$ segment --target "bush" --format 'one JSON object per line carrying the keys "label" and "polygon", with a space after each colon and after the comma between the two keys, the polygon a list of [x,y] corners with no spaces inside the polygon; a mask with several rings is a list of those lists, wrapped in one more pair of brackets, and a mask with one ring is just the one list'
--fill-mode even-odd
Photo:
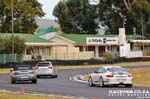
{"label": "bush", "polygon": [[114,54],[111,52],[105,52],[104,55],[104,59],[109,60],[115,58]]}
{"label": "bush", "polygon": [[0,46],[1,44],[0,50],[0,54],[11,54],[12,52],[12,38],[14,41],[14,53],[17,54],[22,54],[24,51],[26,46],[25,45],[25,40],[22,39],[17,36],[14,36],[14,38],[10,37],[6,37],[8,36],[4,37],[2,37],[4,38],[0,37]]}

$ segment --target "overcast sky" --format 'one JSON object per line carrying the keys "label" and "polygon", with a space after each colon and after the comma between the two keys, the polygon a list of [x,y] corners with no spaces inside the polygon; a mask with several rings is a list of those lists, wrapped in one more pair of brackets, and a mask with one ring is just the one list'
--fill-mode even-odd
{"label": "overcast sky", "polygon": [[41,3],[42,3],[43,6],[42,7],[43,11],[46,13],[45,17],[42,18],[49,19],[55,19],[55,18],[52,14],[54,8],[57,4],[59,1],[60,0],[37,0]]}

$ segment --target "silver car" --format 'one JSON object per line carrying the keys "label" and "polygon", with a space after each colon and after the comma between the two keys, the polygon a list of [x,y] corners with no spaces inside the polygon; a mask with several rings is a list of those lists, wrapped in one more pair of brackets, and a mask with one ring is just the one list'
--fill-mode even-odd
{"label": "silver car", "polygon": [[37,83],[37,78],[35,70],[33,70],[32,66],[28,65],[16,65],[13,69],[13,71],[12,69],[10,74],[11,80],[11,82],[12,84],[17,82],[15,81],[32,81],[32,83]]}
{"label": "silver car", "polygon": [[94,72],[95,73],[90,74],[89,78],[88,83],[90,86],[97,85],[99,85],[101,87],[108,85],[112,85],[116,86],[121,85],[125,85],[127,87],[132,87],[132,79],[133,79],[132,75],[128,72],[127,71],[127,70],[122,67],[118,66],[104,66],[102,67]]}
{"label": "silver car", "polygon": [[57,76],[57,68],[56,70],[55,66],[53,66],[51,62],[47,61],[43,62],[38,62],[35,67],[36,73],[38,78],[41,76],[51,76],[53,78],[57,78],[58,74]]}

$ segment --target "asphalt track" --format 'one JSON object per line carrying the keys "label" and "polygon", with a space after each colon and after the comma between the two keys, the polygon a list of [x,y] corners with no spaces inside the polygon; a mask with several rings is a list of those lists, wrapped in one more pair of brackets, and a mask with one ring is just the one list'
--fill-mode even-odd
{"label": "asphalt track", "polygon": [[[4,89],[12,91],[20,91],[21,88],[24,88],[25,92],[33,92],[49,94],[67,95],[71,96],[82,97],[86,97],[96,99],[150,99],[150,93],[148,94],[147,94],[142,91],[150,91],[150,88],[146,87],[138,87],[134,86],[131,88],[117,87],[108,87],[104,88],[96,87],[89,87],[87,84],[73,81],[69,80],[69,77],[76,75],[92,72],[96,70],[96,68],[92,68],[94,69],[79,69],[61,70],[59,71],[58,78],[54,79],[55,78],[48,78],[46,77],[38,79],[38,80],[37,84],[24,83],[12,84],[10,83],[10,79],[9,74],[1,74],[0,77],[0,89]],[[131,66],[126,68],[129,68],[127,69],[138,68],[150,68],[150,66]],[[135,92],[135,94],[129,94],[129,91]]]}

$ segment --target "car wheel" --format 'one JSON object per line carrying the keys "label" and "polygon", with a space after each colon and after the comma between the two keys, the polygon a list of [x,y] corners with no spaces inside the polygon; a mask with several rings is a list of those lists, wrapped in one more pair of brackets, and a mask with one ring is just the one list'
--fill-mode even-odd
{"label": "car wheel", "polygon": [[11,80],[11,84],[14,84],[15,82],[15,80]]}
{"label": "car wheel", "polygon": [[57,76],[59,75],[55,75],[55,78],[59,77]]}
{"label": "car wheel", "polygon": [[90,77],[88,81],[88,85],[90,86],[94,86],[92,78]]}
{"label": "car wheel", "polygon": [[36,84],[37,83],[37,79],[35,79],[31,81],[33,82],[31,83],[35,83]]}
{"label": "car wheel", "polygon": [[113,87],[118,87],[119,85],[118,84],[114,84]]}
{"label": "car wheel", "polygon": [[104,87],[104,82],[102,77],[100,77],[99,81],[99,85],[100,87]]}
{"label": "car wheel", "polygon": [[130,84],[126,84],[125,87],[132,87],[134,85]]}

